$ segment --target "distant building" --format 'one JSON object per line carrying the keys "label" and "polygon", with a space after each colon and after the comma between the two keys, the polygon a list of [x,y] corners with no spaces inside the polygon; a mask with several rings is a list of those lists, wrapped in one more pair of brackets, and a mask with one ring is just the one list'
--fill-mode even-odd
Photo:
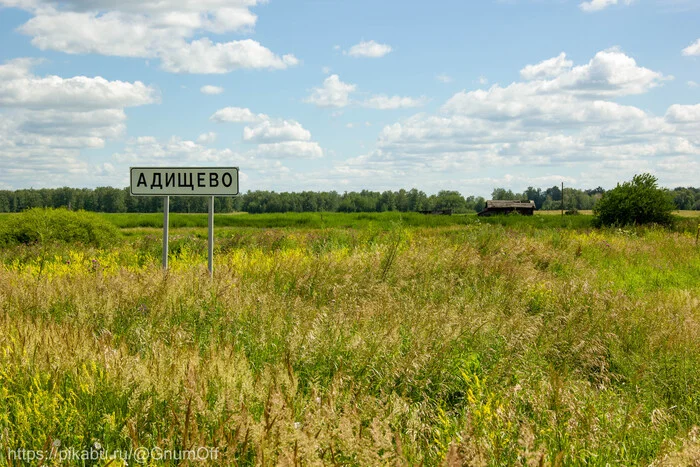
{"label": "distant building", "polygon": [[479,216],[489,216],[503,214],[517,213],[523,215],[533,215],[536,208],[534,201],[504,200],[487,200],[485,209],[478,213]]}

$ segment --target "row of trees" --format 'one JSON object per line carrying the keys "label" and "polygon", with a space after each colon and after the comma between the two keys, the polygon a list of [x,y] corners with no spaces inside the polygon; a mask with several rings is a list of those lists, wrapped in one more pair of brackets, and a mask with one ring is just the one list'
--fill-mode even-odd
{"label": "row of trees", "polygon": [[[529,187],[522,193],[515,193],[510,190],[502,188],[496,188],[492,194],[492,199],[499,200],[530,200],[534,201],[537,209],[548,210],[557,210],[562,208],[562,190],[557,185],[543,190],[539,188]],[[606,191],[601,187],[594,189],[584,190],[572,188],[564,188],[564,209],[591,210]]]}
{"label": "row of trees", "polygon": [[[422,211],[451,209],[455,212],[481,211],[485,205],[485,198],[473,196],[464,197],[458,191],[444,191],[431,195],[416,189],[406,190],[380,192],[365,190],[358,192],[291,192],[251,191],[234,198],[216,198],[215,211],[220,212],[243,211],[253,213],[280,212],[343,212]],[[121,189],[106,187],[91,189],[80,189],[65,187],[54,189],[26,189],[11,191],[0,191],[0,212],[17,212],[34,207],[67,207],[71,209],[102,212],[159,212],[162,208],[162,200],[158,197],[131,197],[128,188]],[[491,199],[504,200],[534,200],[537,209],[561,209],[562,192],[558,186],[545,189],[530,187],[520,194],[503,188],[494,189]],[[564,209],[588,210],[594,207],[605,191],[600,187],[590,190],[564,188]],[[700,188],[679,188],[670,191],[676,209],[700,210]],[[172,212],[207,212],[207,202],[206,197],[171,197],[170,207]]]}
{"label": "row of trees", "polygon": [[[522,193],[517,193],[501,188],[496,188],[492,194],[492,199],[501,200],[534,200],[537,209],[548,210],[557,210],[562,208],[562,191],[560,187],[554,186],[543,190],[539,188],[529,187]],[[575,209],[580,210],[589,210],[593,209],[606,191],[602,187],[584,190],[565,187],[563,194],[564,200],[563,207],[567,210]],[[700,188],[688,187],[678,187],[672,190],[668,191],[677,210],[700,210]]]}
{"label": "row of trees", "polygon": [[[442,191],[431,196],[417,189],[379,192],[365,190],[358,192],[297,192],[250,191],[235,198],[216,197],[215,211],[220,212],[243,211],[253,213],[282,212],[348,212],[417,211],[441,209],[451,209],[457,212],[479,211],[485,207],[485,198],[470,196],[465,198],[458,191]],[[65,187],[56,189],[27,189],[12,191],[0,191],[0,212],[17,212],[34,207],[67,207],[71,209],[102,212],[156,212],[162,210],[162,199],[158,197],[131,197],[128,188],[120,189],[105,187],[93,189],[78,189]],[[171,197],[170,208],[172,212],[207,212],[207,197]]]}

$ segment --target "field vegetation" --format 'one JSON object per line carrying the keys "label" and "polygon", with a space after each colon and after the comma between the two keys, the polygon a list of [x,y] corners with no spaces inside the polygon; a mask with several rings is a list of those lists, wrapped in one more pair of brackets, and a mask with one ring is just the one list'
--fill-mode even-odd
{"label": "field vegetation", "polygon": [[[477,218],[473,216],[422,216],[414,213],[218,215],[214,277],[206,270],[206,215],[172,215],[170,270],[160,270],[162,216],[133,214],[94,215],[74,232],[108,224],[114,234],[95,242],[79,233],[63,238],[63,213],[28,242],[3,241],[0,258],[0,465],[17,465],[7,454],[11,449],[40,449],[56,445],[110,450],[136,448],[188,449],[200,446],[217,447],[220,456],[212,465],[689,465],[700,458],[700,256],[696,218],[677,219],[673,227],[592,228],[592,215]],[[14,214],[0,217],[0,232],[7,239],[21,227]]]}

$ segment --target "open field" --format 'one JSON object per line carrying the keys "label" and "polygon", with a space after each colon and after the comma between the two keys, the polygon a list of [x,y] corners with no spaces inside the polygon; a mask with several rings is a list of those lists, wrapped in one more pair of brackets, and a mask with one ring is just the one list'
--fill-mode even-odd
{"label": "open field", "polygon": [[677,216],[695,218],[700,217],[700,211],[698,210],[692,211],[686,210],[684,211],[674,211],[673,214]]}
{"label": "open field", "polygon": [[[700,217],[700,210],[687,210],[683,211],[674,211],[673,214],[680,217],[689,217],[691,218]],[[536,215],[561,215],[561,211],[551,210],[543,211],[545,210],[536,211]],[[581,215],[592,215],[594,211],[588,210],[580,210],[579,213]]]}
{"label": "open field", "polygon": [[[0,465],[18,465],[8,453],[16,449],[47,450],[56,443],[79,450],[99,445],[103,450],[217,448],[217,458],[210,465],[661,465],[694,465],[700,455],[700,248],[695,243],[696,219],[683,220],[674,228],[593,229],[591,215],[482,218],[472,216],[429,216],[397,214],[313,214],[218,216],[214,278],[206,272],[206,215],[172,215],[170,271],[159,270],[162,214],[100,215],[121,228],[122,236],[99,248],[83,244],[42,243],[0,247]],[[84,465],[54,460],[43,465]],[[151,466],[177,463],[153,460]]]}
{"label": "open field", "polygon": [[[561,216],[561,211],[559,210],[539,210],[534,213],[537,215],[557,215]],[[593,214],[593,210],[579,210],[579,215],[584,215],[589,216]]]}

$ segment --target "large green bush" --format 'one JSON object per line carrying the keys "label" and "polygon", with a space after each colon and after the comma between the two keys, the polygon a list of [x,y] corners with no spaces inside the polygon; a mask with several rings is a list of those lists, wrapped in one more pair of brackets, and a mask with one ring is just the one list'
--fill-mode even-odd
{"label": "large green bush", "polygon": [[633,176],[632,182],[626,182],[605,193],[593,209],[599,225],[638,225],[655,223],[660,224],[670,224],[672,220],[672,213],[674,206],[671,195],[665,190],[658,188],[656,177],[647,173]]}
{"label": "large green bush", "polygon": [[120,236],[119,229],[96,214],[83,211],[70,211],[65,209],[35,208],[20,213],[9,215],[3,219],[0,225],[0,246],[5,246],[19,244],[48,243],[56,242],[69,243],[79,243],[99,247],[107,246]]}

